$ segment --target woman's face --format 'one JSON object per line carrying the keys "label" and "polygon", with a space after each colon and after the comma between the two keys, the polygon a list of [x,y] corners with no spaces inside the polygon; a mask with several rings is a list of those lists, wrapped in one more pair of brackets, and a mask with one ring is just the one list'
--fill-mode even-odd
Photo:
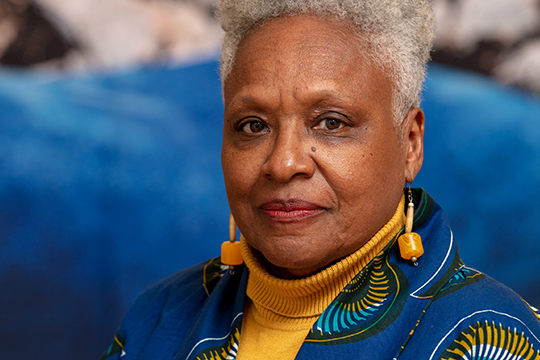
{"label": "woman's face", "polygon": [[382,71],[367,60],[362,43],[352,33],[348,23],[305,15],[298,15],[271,21],[255,29],[241,42],[232,71],[224,85],[225,106],[222,163],[229,204],[239,228],[250,245],[264,255],[271,272],[280,277],[301,277],[309,275],[357,250],[377,232],[393,215],[399,202],[405,180],[412,181],[422,163],[423,114],[420,109],[411,110],[401,129],[396,128],[393,121],[391,84]]}

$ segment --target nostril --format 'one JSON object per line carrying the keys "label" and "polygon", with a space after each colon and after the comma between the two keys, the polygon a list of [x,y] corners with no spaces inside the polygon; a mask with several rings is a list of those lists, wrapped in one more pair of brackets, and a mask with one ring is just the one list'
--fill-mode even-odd
{"label": "nostril", "polygon": [[271,179],[284,183],[290,181],[294,178],[299,176],[304,177],[311,177],[313,174],[315,166],[312,159],[305,150],[312,150],[309,148],[302,151],[285,151],[278,153],[273,153],[265,164],[263,169],[265,177]]}

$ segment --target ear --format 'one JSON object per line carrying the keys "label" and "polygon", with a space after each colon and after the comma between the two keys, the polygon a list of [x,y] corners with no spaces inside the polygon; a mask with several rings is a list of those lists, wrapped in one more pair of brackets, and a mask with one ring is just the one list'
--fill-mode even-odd
{"label": "ear", "polygon": [[402,124],[402,142],[405,152],[405,181],[411,184],[423,165],[423,150],[424,146],[423,142],[425,121],[425,113],[419,108],[417,107],[410,110],[407,115]]}

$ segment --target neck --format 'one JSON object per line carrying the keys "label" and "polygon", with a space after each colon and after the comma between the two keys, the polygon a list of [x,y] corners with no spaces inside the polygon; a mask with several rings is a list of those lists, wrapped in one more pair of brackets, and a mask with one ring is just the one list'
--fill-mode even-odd
{"label": "neck", "polygon": [[317,265],[310,267],[299,269],[284,268],[274,265],[270,262],[259,252],[253,249],[253,251],[260,264],[263,264],[268,272],[275,277],[287,280],[291,280],[303,278],[307,277],[316,273],[325,268],[333,265],[342,259],[338,259],[330,264],[321,265]]}
{"label": "neck", "polygon": [[250,270],[246,293],[260,312],[277,319],[283,316],[294,316],[307,317],[321,314],[330,302],[351,280],[355,276],[393,239],[403,226],[405,222],[404,207],[404,197],[402,197],[396,212],[390,221],[382,228],[365,244],[355,252],[326,266],[311,274],[304,275],[282,268],[275,267],[265,261],[260,253],[249,246],[244,237],[241,242],[242,253],[247,267]]}
{"label": "neck", "polygon": [[269,273],[278,278],[290,280],[302,278],[309,276],[317,272],[324,267],[316,266],[307,268],[299,269],[290,269],[277,266],[273,265],[268,261],[260,254],[261,259],[266,267]]}

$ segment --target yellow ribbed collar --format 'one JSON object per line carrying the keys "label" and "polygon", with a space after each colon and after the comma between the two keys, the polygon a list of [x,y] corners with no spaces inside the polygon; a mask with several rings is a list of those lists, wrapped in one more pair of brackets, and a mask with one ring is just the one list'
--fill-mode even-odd
{"label": "yellow ribbed collar", "polygon": [[294,322],[313,321],[312,317],[318,317],[338,294],[350,281],[362,269],[384,248],[404,225],[405,220],[404,209],[405,200],[403,195],[397,209],[390,221],[385,225],[363,246],[358,250],[340,261],[306,278],[291,280],[280,279],[270,274],[264,266],[260,264],[252,249],[244,239],[241,243],[242,254],[246,265],[250,271],[247,286],[247,295],[262,316],[268,320],[280,322]]}

